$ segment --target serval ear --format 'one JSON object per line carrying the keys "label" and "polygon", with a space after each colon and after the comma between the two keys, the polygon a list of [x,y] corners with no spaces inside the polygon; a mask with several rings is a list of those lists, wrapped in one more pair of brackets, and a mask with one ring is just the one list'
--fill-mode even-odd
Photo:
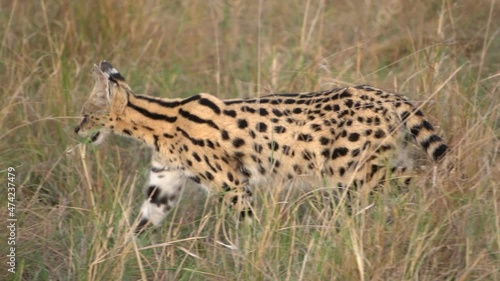
{"label": "serval ear", "polygon": [[113,94],[110,83],[114,83],[117,84],[122,83],[126,85],[125,81],[123,77],[111,64],[104,60],[97,65],[93,65],[93,72],[96,82],[94,89],[94,95],[102,102],[110,103]]}
{"label": "serval ear", "polygon": [[[96,89],[100,88],[105,91],[107,103],[111,108],[117,112],[122,112],[126,106],[128,100],[127,91],[131,90],[125,81],[122,75],[107,61],[103,60],[99,64],[98,70],[95,71],[98,73],[96,84]],[[101,81],[105,79],[105,84]]]}
{"label": "serval ear", "polygon": [[109,75],[102,71],[99,66],[98,66],[94,64],[93,69],[93,75],[95,79],[95,84],[94,89],[91,95],[98,99],[97,100],[98,102],[103,103],[108,103],[108,102],[110,98]]}
{"label": "serval ear", "polygon": [[125,80],[121,74],[108,62],[106,60],[102,60],[99,65],[99,69],[106,75],[108,79],[114,82],[118,82],[118,81],[122,82],[126,81]]}

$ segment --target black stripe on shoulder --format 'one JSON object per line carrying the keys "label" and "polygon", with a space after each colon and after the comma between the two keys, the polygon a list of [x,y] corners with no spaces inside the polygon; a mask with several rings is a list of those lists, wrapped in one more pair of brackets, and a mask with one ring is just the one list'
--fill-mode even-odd
{"label": "black stripe on shoulder", "polygon": [[201,98],[198,103],[204,106],[208,107],[217,114],[220,115],[221,111],[221,110],[215,103],[210,100],[206,98]]}
{"label": "black stripe on shoulder", "polygon": [[357,85],[359,86],[354,86],[353,88],[361,90],[370,91],[370,92],[373,91],[379,90],[369,85]]}
{"label": "black stripe on shoulder", "polygon": [[[317,98],[323,96],[327,96],[333,93],[334,92],[336,92],[341,89],[337,88],[334,88],[332,89],[326,90],[324,91],[312,92],[300,94],[299,98],[304,99]],[[319,98],[318,101],[320,100]]]}
{"label": "black stripe on shoulder", "polygon": [[182,135],[188,139],[195,145],[203,147],[205,146],[204,140],[200,139],[197,139],[192,137],[185,131],[178,127],[175,129],[183,134]]}
{"label": "black stripe on shoulder", "polygon": [[[278,98],[283,97],[296,97],[300,95],[301,94],[295,93],[281,93],[277,94],[272,94],[263,96],[259,98],[255,98],[239,99],[224,100],[224,104],[229,105],[247,103],[266,103],[277,104],[281,103],[281,99]],[[272,99],[275,98],[277,99]]]}
{"label": "black stripe on shoulder", "polygon": [[170,123],[174,123],[177,119],[177,117],[175,116],[169,116],[161,114],[151,112],[146,109],[145,109],[130,102],[130,100],[129,99],[127,106],[135,110],[145,116],[152,119],[156,120],[160,120],[165,121]]}
{"label": "black stripe on shoulder", "polygon": [[237,100],[224,100],[225,105],[240,104],[244,102],[244,100],[239,99]]}
{"label": "black stripe on shoulder", "polygon": [[135,95],[134,97],[139,99],[148,101],[148,102],[157,104],[163,107],[170,108],[174,108],[188,103],[194,101],[198,100],[202,97],[199,95],[195,95],[185,99],[179,100],[170,101],[143,95]]}
{"label": "black stripe on shoulder", "polygon": [[180,101],[168,101],[162,100],[158,98],[154,98],[149,96],[139,95],[134,95],[135,98],[147,101],[151,103],[157,104],[163,107],[172,108],[176,107],[180,105]]}
{"label": "black stripe on shoulder", "polygon": [[184,99],[179,103],[182,105],[184,105],[193,101],[195,101],[201,99],[201,95],[195,95]]}
{"label": "black stripe on shoulder", "polygon": [[277,97],[297,97],[301,94],[297,93],[278,93],[280,94],[275,94],[267,96],[264,97],[272,97],[270,96]]}
{"label": "black stripe on shoulder", "polygon": [[207,120],[199,117],[199,116],[192,114],[191,113],[180,108],[179,110],[179,114],[185,118],[193,122],[201,124],[206,124],[215,129],[219,130],[219,127],[211,120]]}

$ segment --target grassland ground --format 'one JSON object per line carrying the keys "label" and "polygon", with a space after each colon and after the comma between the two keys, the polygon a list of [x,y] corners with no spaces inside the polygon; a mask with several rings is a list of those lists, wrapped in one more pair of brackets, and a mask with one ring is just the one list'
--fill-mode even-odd
{"label": "grassland ground", "polygon": [[[500,280],[500,117],[500,16],[500,4],[494,0],[471,0],[291,1],[134,1],[0,0],[0,167],[1,173],[0,280]],[[407,192],[400,193],[389,186],[373,196],[372,201],[353,204],[352,216],[340,205],[330,209],[323,186],[305,190],[263,185],[256,187],[256,224],[250,227],[237,224],[212,197],[188,185],[178,205],[161,226],[136,239],[130,237],[132,220],[137,216],[148,171],[149,150],[134,141],[116,137],[98,147],[85,146],[72,130],[79,121],[79,111],[92,87],[91,66],[103,58],[112,62],[124,75],[136,92],[165,97],[184,97],[205,91],[221,97],[251,97],[272,92],[302,92],[356,84],[368,84],[404,94],[421,106],[449,144],[460,172],[453,174],[433,174],[433,165],[424,160],[425,171]],[[8,224],[8,167],[15,167],[15,215],[17,219],[15,238],[15,273],[7,272],[10,250]]]}

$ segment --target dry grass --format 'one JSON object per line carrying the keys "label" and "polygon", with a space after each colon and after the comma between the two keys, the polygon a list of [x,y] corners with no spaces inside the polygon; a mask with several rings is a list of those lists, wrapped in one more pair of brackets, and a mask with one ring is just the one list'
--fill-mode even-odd
{"label": "dry grass", "polygon": [[[500,79],[499,5],[494,0],[476,1],[411,1],[393,0],[371,1],[218,1],[113,1],[27,1],[0,1],[0,162],[2,171],[13,165],[17,170],[17,274],[0,271],[1,280],[484,280],[500,280],[500,197],[499,124]],[[137,239],[130,239],[129,225],[137,214],[147,170],[149,152],[137,142],[116,138],[97,148],[81,146],[72,129],[78,122],[79,108],[93,85],[90,67],[101,59],[109,59],[124,74],[137,92],[170,97],[181,97],[207,91],[222,97],[253,96],[268,92],[307,91],[351,84],[368,84],[404,93],[416,101],[425,101],[424,109],[451,145],[464,175],[439,175],[432,181],[432,168],[409,193],[399,194],[388,190],[376,196],[372,207],[349,217],[342,208],[333,211],[323,208],[324,202],[319,190],[280,192],[261,185],[256,200],[258,223],[251,227],[237,225],[212,198],[195,188],[186,189],[180,204],[161,227]],[[2,226],[1,247],[3,260],[7,248],[6,235]],[[7,215],[5,207],[0,216],[5,223]]]}

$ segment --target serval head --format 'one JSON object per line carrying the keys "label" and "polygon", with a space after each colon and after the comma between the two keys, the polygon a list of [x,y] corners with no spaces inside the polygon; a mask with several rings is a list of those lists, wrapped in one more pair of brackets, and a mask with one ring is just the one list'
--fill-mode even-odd
{"label": "serval head", "polygon": [[128,91],[131,91],[129,87],[122,76],[111,64],[104,60],[99,63],[99,66],[93,65],[93,73],[95,80],[95,85],[87,101],[85,102],[81,111],[82,117],[79,125],[75,128],[75,132],[82,137],[87,138],[89,142],[96,145],[102,143],[106,136],[113,132],[114,127],[114,123],[126,107],[128,99],[127,100]]}

